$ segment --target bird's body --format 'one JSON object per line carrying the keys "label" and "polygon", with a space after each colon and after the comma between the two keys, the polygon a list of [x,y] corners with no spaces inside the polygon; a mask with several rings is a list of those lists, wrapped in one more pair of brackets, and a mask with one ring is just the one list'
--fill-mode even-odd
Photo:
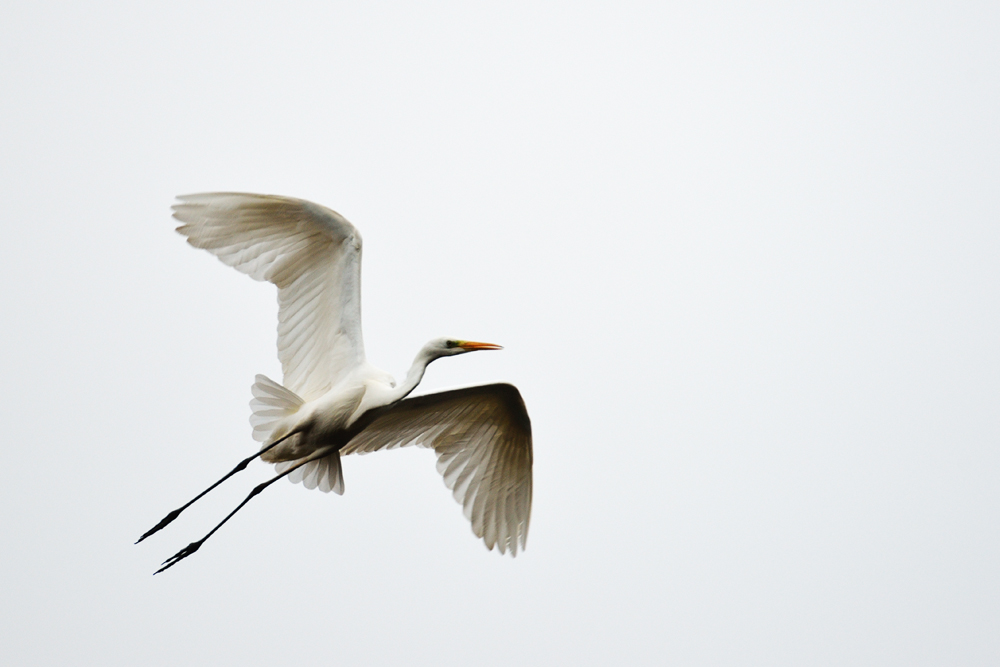
{"label": "bird's body", "polygon": [[[383,384],[377,380],[364,380],[351,377],[339,384],[317,399],[303,405],[294,413],[282,418],[273,428],[270,438],[275,440],[284,436],[290,436],[279,445],[261,455],[263,461],[274,463],[298,460],[323,447],[338,443],[349,427],[364,411],[363,405],[367,396],[372,403],[372,396],[385,393]],[[375,399],[378,405],[389,404]]]}
{"label": "bird's body", "polygon": [[[436,449],[439,470],[487,546],[513,555],[526,544],[531,499],[531,426],[518,391],[508,384],[487,385],[407,399],[434,359],[500,346],[445,338],[432,340],[419,351],[403,382],[397,386],[392,376],[366,362],[360,324],[360,291],[361,237],[352,224],[334,211],[299,199],[234,192],[181,196],[173,215],[183,223],[178,229],[191,245],[208,250],[225,263],[258,280],[266,280],[278,286],[279,315],[278,350],[284,373],[283,385],[259,374],[252,388],[251,417],[254,438],[263,444],[259,453],[241,463],[216,486],[257,456],[276,465],[279,476],[256,489],[247,500],[282,475],[311,488],[344,493],[340,456],[414,444]],[[199,548],[198,541],[169,560],[167,568]],[[140,541],[172,521],[187,504],[144,535]]]}

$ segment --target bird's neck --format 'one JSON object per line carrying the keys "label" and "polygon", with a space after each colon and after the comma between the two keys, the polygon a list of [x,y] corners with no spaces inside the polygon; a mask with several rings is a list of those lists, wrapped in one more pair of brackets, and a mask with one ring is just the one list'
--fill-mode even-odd
{"label": "bird's neck", "polygon": [[396,389],[396,396],[393,402],[403,399],[416,388],[421,381],[428,365],[437,358],[428,354],[424,348],[417,355],[407,373],[405,380]]}

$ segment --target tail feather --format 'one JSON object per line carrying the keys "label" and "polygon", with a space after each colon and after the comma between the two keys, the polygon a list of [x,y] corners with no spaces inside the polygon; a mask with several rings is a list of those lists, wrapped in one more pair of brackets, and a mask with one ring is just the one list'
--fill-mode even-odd
{"label": "tail feather", "polygon": [[[302,482],[305,487],[309,489],[319,488],[324,494],[332,491],[342,496],[344,492],[344,482],[339,451],[333,453],[310,462],[298,468],[288,475],[288,479],[294,483]],[[275,469],[279,474],[296,464],[296,461],[284,461],[276,464]]]}
{"label": "tail feather", "polygon": [[286,417],[297,412],[304,402],[298,395],[263,375],[258,374],[252,387],[253,398],[250,403],[252,413],[250,418],[250,422],[253,428],[253,438],[259,442],[266,442],[270,436],[277,422]]}

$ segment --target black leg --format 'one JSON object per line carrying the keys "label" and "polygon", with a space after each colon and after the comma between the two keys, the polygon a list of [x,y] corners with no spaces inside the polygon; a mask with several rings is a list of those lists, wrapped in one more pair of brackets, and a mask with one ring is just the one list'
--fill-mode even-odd
{"label": "black leg", "polygon": [[284,477],[303,465],[328,454],[336,448],[333,447],[325,447],[313,453],[282,473],[256,486],[240,504],[200,540],[193,542],[165,561],[162,567],[153,574],[157,574],[168,569],[188,556],[194,553],[223,525],[254,497],[260,493],[271,484]]}
{"label": "black leg", "polygon": [[245,469],[248,464],[296,433],[290,433],[277,440],[259,451],[255,454],[241,461],[234,469],[183,506],[171,512],[167,515],[156,525],[141,536],[136,542],[137,544],[165,527],[177,518],[184,510],[235,474]]}

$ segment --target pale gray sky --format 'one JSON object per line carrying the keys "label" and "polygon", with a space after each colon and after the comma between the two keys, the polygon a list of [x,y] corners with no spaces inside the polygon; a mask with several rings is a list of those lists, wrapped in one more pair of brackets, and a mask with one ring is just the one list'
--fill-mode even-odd
{"label": "pale gray sky", "polygon": [[[1000,347],[1000,85],[1000,10],[996,3],[405,3],[175,2],[165,3],[15,3],[0,25],[0,193],[3,203],[1,374],[5,434],[0,483],[0,656],[10,665],[342,664],[347,665],[995,665],[1000,659]],[[521,388],[535,427],[535,493],[529,549],[514,560],[483,549],[423,449],[344,460],[347,494],[338,498],[281,482],[249,505],[195,556],[154,578],[157,565],[221,518],[269,469],[258,463],[139,547],[131,544],[146,528],[253,450],[247,406],[255,373],[277,377],[274,292],[185,245],[168,214],[175,194],[222,189],[292,195],[329,205],[352,221],[364,235],[364,323],[369,359],[399,377],[426,339],[443,335],[501,343],[506,351],[441,361],[429,369],[422,391],[505,380]]]}

